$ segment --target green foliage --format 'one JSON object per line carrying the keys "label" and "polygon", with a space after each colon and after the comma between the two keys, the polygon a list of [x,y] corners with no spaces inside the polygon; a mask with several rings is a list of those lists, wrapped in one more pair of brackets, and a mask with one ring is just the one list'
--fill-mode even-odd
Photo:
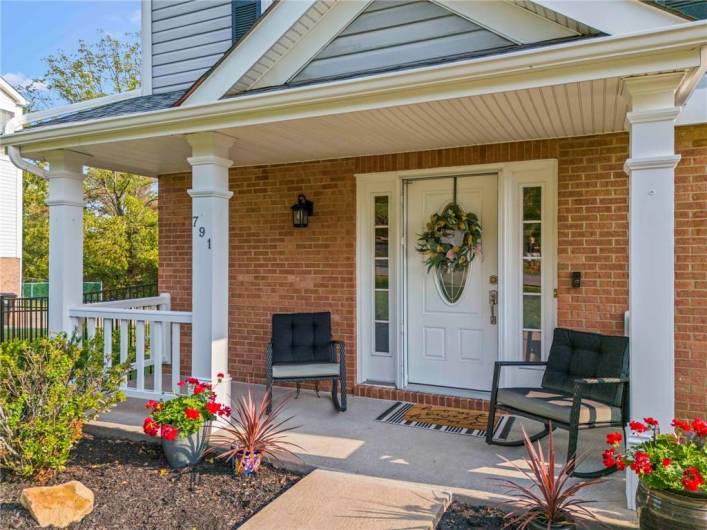
{"label": "green foliage", "polygon": [[[449,203],[441,213],[434,213],[427,224],[425,232],[419,235],[416,250],[426,256],[425,263],[429,270],[434,269],[445,268],[451,271],[462,271],[468,267],[480,250],[482,229],[476,214],[464,212],[457,203]],[[452,240],[456,231],[461,232],[461,241],[457,242]]]}
{"label": "green foliage", "polygon": [[[156,181],[148,177],[100,169],[90,168],[84,183],[86,206],[84,213],[84,272],[86,281],[102,281],[106,289],[140,283],[157,283],[157,203]],[[137,34],[127,34],[120,40],[102,33],[96,42],[90,43],[80,40],[76,51],[68,53],[61,51],[46,58],[47,73],[32,85],[45,87],[51,95],[68,103],[73,103],[139,88],[140,50]],[[46,204],[47,186],[43,179],[26,173],[24,177],[24,245],[23,256],[24,278],[42,280],[48,278],[48,216]],[[33,106],[39,106],[35,96]]]}
{"label": "green foliage", "polygon": [[158,432],[157,427],[161,428],[161,433],[164,438],[169,439],[165,434],[164,427],[177,429],[177,435],[182,438],[186,437],[198,431],[209,421],[213,420],[217,415],[230,414],[230,410],[224,408],[216,402],[216,394],[212,391],[212,384],[199,382],[196,378],[190,378],[186,381],[180,382],[180,387],[188,386],[189,394],[180,396],[171,400],[148,401],[147,405],[152,411],[145,420],[144,431],[154,437]]}
{"label": "green foliage", "polygon": [[94,342],[74,342],[61,335],[51,339],[45,337],[31,342],[17,340],[0,344],[0,466],[22,476],[45,474],[62,470],[75,443],[81,438],[83,424],[124,398],[118,391],[120,381],[126,370],[126,366],[116,366],[104,371],[103,354]]}
{"label": "green foliage", "polygon": [[126,33],[123,40],[118,40],[107,34],[101,33],[100,39],[94,43],[88,43],[80,39],[78,49],[72,53],[61,51],[46,58],[47,72],[42,80],[48,89],[53,91],[68,103],[73,103],[135,89],[141,84],[139,79],[141,64],[140,47],[137,33]]}
{"label": "green foliage", "polygon": [[37,280],[45,280],[48,276],[48,210],[45,202],[47,198],[47,181],[41,177],[25,172],[23,178],[23,257],[22,261],[24,281]]}
{"label": "green foliage", "polygon": [[[130,174],[91,168],[88,172],[84,184],[86,207],[84,211],[84,277],[86,281],[100,281],[106,289],[144,283],[156,283],[158,263],[158,232],[157,193],[154,179]],[[46,180],[25,172],[24,179],[23,272],[25,279],[42,280],[48,278],[48,211],[45,203],[47,196]]]}
{"label": "green foliage", "polygon": [[[656,440],[642,444],[641,449],[648,454],[653,465],[653,472],[641,474],[641,479],[647,487],[655,489],[664,489],[680,491],[685,489],[682,482],[684,470],[691,467],[696,468],[702,477],[707,477],[707,447],[702,441],[702,447],[694,440],[677,443],[675,435],[671,434],[661,434],[656,436]],[[700,490],[707,495],[707,484],[702,484]],[[665,458],[670,460],[669,465],[663,465]]]}

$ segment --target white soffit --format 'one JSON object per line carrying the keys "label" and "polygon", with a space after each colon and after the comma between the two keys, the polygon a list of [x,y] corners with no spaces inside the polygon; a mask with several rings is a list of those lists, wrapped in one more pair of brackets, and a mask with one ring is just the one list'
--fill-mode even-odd
{"label": "white soffit", "polygon": [[579,21],[575,20],[557,12],[542,6],[536,2],[529,0],[513,0],[514,4],[535,14],[543,18],[557,23],[570,29],[578,34],[587,35],[597,34],[599,31]]}
{"label": "white soffit", "polygon": [[[224,129],[218,131],[236,139],[230,155],[236,166],[263,165],[401,152],[411,152],[462,146],[494,144],[514,141],[590,135],[624,130],[626,107],[623,97],[619,93],[619,78],[604,79],[386,108]],[[155,175],[189,171],[187,160],[191,153],[183,136],[161,137],[81,146],[82,152],[92,155],[92,163],[99,167]]]}

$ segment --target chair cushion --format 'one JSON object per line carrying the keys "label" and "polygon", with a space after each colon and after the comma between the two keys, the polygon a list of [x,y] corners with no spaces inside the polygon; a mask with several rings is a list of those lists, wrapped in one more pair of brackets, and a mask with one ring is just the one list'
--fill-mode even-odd
{"label": "chair cushion", "polygon": [[327,377],[338,376],[340,373],[339,363],[292,363],[286,364],[273,365],[273,379],[287,378],[310,377]]}
{"label": "chair cushion", "polygon": [[[592,333],[575,331],[558,327],[554,332],[554,336],[542,382],[542,388],[563,393],[572,394],[574,389],[574,380],[582,378],[628,377],[629,363],[628,338],[620,336],[608,336]],[[583,396],[615,406],[621,406],[623,386],[619,384],[605,384],[585,387]]]}
{"label": "chair cushion", "polygon": [[315,362],[324,363],[335,361],[334,352],[331,342],[331,318],[328,312],[315,313],[274,314],[272,318],[272,338],[273,364],[282,363],[311,363]]}
{"label": "chair cushion", "polygon": [[[498,390],[498,396],[497,401],[499,405],[506,405],[515,409],[552,420],[569,423],[572,404],[572,398],[569,394],[548,391],[536,388],[504,388]],[[595,400],[583,399],[580,411],[580,424],[604,423],[609,422],[621,422],[621,409]]]}

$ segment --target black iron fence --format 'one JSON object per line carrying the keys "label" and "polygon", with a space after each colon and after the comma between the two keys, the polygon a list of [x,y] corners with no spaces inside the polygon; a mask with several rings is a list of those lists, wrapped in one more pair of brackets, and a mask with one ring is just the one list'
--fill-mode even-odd
{"label": "black iron fence", "polygon": [[[0,295],[0,342],[15,339],[25,339],[30,340],[48,335],[48,297],[24,297],[4,296]],[[84,303],[91,303],[157,296],[157,284],[144,284],[89,293],[84,293]]]}
{"label": "black iron fence", "polygon": [[30,340],[47,335],[48,297],[23,298],[0,296],[0,342],[17,338]]}
{"label": "black iron fence", "polygon": [[157,284],[142,284],[117,288],[100,290],[102,291],[84,293],[84,303],[94,303],[98,302],[122,300],[137,298],[141,298],[157,296],[158,293]]}

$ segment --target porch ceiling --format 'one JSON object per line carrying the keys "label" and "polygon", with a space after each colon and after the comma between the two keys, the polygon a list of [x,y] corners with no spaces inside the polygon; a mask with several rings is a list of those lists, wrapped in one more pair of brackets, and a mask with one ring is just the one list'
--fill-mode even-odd
{"label": "porch ceiling", "polygon": [[[236,166],[271,164],[434,149],[448,147],[487,144],[513,141],[598,134],[623,130],[626,106],[620,92],[620,78],[595,80],[392,107],[222,129],[222,133],[237,139],[230,154]],[[89,165],[152,175],[189,171],[190,148],[183,136],[158,136],[137,140],[82,145],[79,150],[93,157]],[[29,155],[39,158],[41,153]]]}

